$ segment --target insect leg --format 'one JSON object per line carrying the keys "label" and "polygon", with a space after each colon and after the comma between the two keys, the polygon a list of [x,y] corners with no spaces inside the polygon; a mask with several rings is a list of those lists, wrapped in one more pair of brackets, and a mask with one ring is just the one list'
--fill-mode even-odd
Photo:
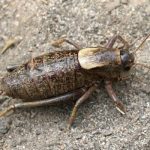
{"label": "insect leg", "polygon": [[73,98],[79,97],[84,93],[84,89],[82,88],[80,89],[79,89],[73,92],[68,93],[64,95],[56,97],[49,99],[39,101],[29,102],[25,102],[19,103],[12,105],[11,105],[4,110],[0,112],[0,117],[1,117],[16,109],[20,108],[24,108],[35,107],[48,105],[53,104],[60,102],[67,101],[65,100],[70,100],[71,98],[75,99]]}
{"label": "insect leg", "polygon": [[96,88],[96,85],[95,85],[91,87],[77,100],[77,101],[73,109],[70,117],[69,120],[68,128],[70,128],[74,121],[76,116],[77,112],[78,109],[81,104],[88,99],[88,98],[93,92]]}
{"label": "insect leg", "polygon": [[25,68],[31,70],[36,69],[36,65],[35,60],[33,56],[33,51],[29,51],[31,52],[31,58],[29,62],[27,63],[25,67],[27,67]]}
{"label": "insect leg", "polygon": [[113,92],[112,83],[111,81],[105,81],[105,87],[108,93],[108,94],[111,98],[113,102],[116,107],[117,110],[123,114],[127,113],[126,112],[126,111],[123,104],[117,97],[114,91]]}
{"label": "insect leg", "polygon": [[69,44],[73,45],[76,49],[80,50],[81,48],[79,45],[69,40],[65,39],[65,43],[66,42]]}
{"label": "insect leg", "polygon": [[55,47],[59,47],[65,42],[73,46],[77,49],[78,49],[78,50],[82,48],[77,44],[69,40],[64,38],[60,38],[60,39],[55,40],[51,42],[51,45]]}
{"label": "insect leg", "polygon": [[129,46],[128,42],[119,35],[114,35],[108,42],[106,46],[106,48],[112,48],[118,38],[124,45],[123,47],[126,49],[130,48],[129,47]]}

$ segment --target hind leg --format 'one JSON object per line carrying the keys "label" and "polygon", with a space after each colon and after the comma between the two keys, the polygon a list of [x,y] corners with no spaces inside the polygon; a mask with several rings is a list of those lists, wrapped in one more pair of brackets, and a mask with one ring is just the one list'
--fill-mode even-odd
{"label": "hind leg", "polygon": [[42,101],[27,102],[18,103],[13,105],[11,105],[4,110],[0,112],[0,117],[7,115],[8,113],[15,110],[16,109],[22,108],[26,108],[35,107],[48,105],[53,104],[60,102],[67,101],[65,100],[70,100],[72,97],[73,99],[82,95],[84,91],[84,89],[82,88],[80,89],[79,89],[75,91],[68,93],[67,94],[56,97],[50,99],[40,100]]}

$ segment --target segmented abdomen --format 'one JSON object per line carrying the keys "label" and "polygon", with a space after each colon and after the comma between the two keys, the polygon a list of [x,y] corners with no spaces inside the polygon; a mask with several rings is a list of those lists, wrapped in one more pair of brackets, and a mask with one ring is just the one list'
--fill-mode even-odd
{"label": "segmented abdomen", "polygon": [[77,55],[78,51],[64,51],[62,52],[58,52],[50,53],[40,56],[37,57],[25,64],[20,66],[12,72],[6,75],[2,80],[2,87],[6,94],[11,96],[15,98],[19,98],[29,100],[34,100],[50,98],[51,97],[60,95],[74,90],[84,86],[85,82],[85,78],[81,71],[80,64],[79,66]]}

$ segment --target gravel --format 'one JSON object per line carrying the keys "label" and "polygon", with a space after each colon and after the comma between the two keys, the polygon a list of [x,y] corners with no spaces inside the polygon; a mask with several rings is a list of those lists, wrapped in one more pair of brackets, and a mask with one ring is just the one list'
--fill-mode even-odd
{"label": "gravel", "polygon": [[[135,77],[125,81],[114,83],[114,88],[118,96],[126,106],[127,110],[127,115],[123,116],[115,109],[103,86],[90,97],[90,101],[81,106],[75,123],[71,130],[66,130],[66,125],[73,105],[51,106],[36,108],[32,109],[18,110],[10,116],[5,118],[1,118],[0,123],[0,149],[7,150],[21,150],[25,149],[30,150],[73,150],[78,149],[83,150],[98,149],[109,150],[150,150],[150,144],[150,75],[149,70],[143,67],[138,66],[132,69]],[[21,40],[11,47],[2,55],[0,55],[0,76],[6,73],[6,66],[12,64],[21,64],[31,58],[31,51],[33,51],[33,57],[47,52],[57,50],[50,45],[52,40],[65,36],[79,44],[81,47],[96,46],[106,43],[111,36],[117,33],[121,35],[130,43],[134,43],[130,50],[134,50],[145,36],[150,33],[150,0],[114,0],[110,1],[106,0],[35,0],[0,0],[0,49],[2,49],[8,39],[19,37]],[[136,56],[136,61],[150,65],[150,39],[148,39]],[[18,101],[17,99],[13,99],[2,96],[0,98],[0,109]],[[61,50],[73,48],[65,44]],[[138,78],[142,78],[141,82]]]}

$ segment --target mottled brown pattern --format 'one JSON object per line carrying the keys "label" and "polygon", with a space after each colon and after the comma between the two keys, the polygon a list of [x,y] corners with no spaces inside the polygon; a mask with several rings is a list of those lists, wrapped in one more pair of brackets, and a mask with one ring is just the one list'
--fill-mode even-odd
{"label": "mottled brown pattern", "polygon": [[[14,70],[6,75],[2,80],[2,85],[3,89],[6,93],[6,94],[16,98],[19,98],[27,100],[34,100],[45,99],[67,93],[75,90],[82,87],[90,87],[93,83],[101,81],[101,79],[110,80],[117,79],[121,78],[121,74],[125,72],[120,60],[118,65],[115,63],[118,57],[118,53],[115,52],[119,49],[113,50],[114,49],[106,51],[104,47],[104,52],[102,49],[97,53],[91,53],[92,57],[96,58],[98,57],[103,59],[95,60],[94,58],[93,61],[90,58],[86,60],[85,65],[90,65],[90,62],[94,63],[99,64],[93,67],[95,68],[88,69],[84,69],[79,65],[82,61],[82,57],[79,56],[79,51],[77,50],[62,51],[58,51],[39,56],[32,59],[28,62],[18,67]],[[92,48],[88,48],[89,52]],[[109,51],[112,52],[110,56]],[[82,52],[83,49],[79,50]],[[100,49],[95,49],[98,50]]]}
{"label": "mottled brown pattern", "polygon": [[13,71],[14,72],[9,73],[3,78],[2,83],[3,89],[6,93],[8,95],[19,98],[27,100],[33,100],[44,99],[66,93],[74,90],[84,86],[85,84],[85,79],[84,75],[81,71],[81,70],[80,66],[78,62],[77,55],[78,51],[74,50],[70,51],[69,51],[50,53],[46,54],[35,58],[23,65],[22,65]]}

